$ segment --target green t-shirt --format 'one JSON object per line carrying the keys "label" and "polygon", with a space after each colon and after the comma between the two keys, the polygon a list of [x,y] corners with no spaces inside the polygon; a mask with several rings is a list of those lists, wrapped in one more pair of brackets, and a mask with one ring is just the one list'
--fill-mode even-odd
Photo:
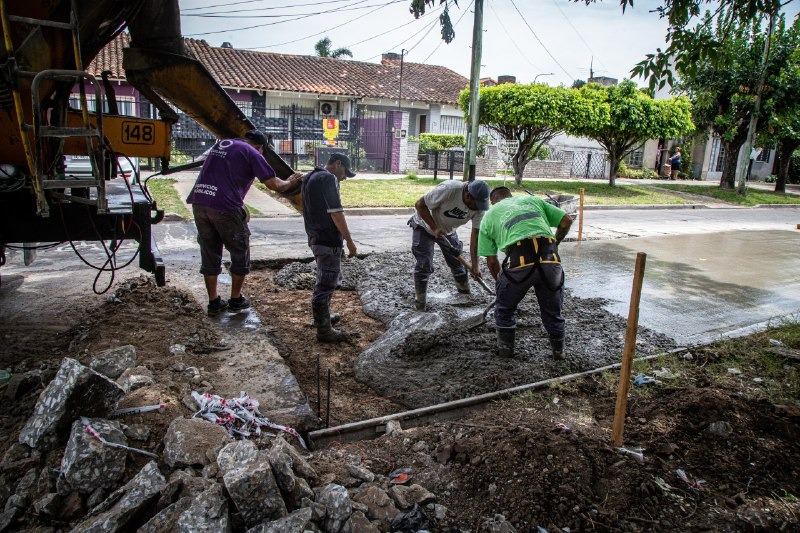
{"label": "green t-shirt", "polygon": [[551,227],[557,227],[566,212],[534,196],[515,196],[501,201],[490,208],[485,214],[481,223],[478,242],[478,255],[484,257],[497,255],[498,250],[505,250],[512,244],[525,238],[546,236],[554,237]]}

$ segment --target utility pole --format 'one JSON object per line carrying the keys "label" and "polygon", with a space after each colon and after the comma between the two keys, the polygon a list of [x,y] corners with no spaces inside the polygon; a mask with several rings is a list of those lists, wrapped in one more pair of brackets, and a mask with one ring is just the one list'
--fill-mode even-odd
{"label": "utility pole", "polygon": [[402,110],[401,104],[402,96],[402,85],[403,75],[404,57],[405,49],[401,49],[400,73],[399,85],[398,104],[397,103],[398,110]]}
{"label": "utility pole", "polygon": [[464,161],[464,181],[474,181],[476,172],[476,157],[478,137],[478,129],[480,77],[480,71],[482,48],[483,0],[475,0],[475,16],[474,20],[471,65],[470,88],[469,121],[469,128]]}
{"label": "utility pole", "polygon": [[754,108],[750,120],[747,137],[739,155],[737,163],[737,179],[736,188],[737,194],[743,195],[746,194],[746,182],[750,156],[755,135],[765,79],[768,59],[770,51],[771,39],[773,33],[775,21],[774,13],[770,13],[768,30],[765,40],[762,56],[761,67],[759,77],[757,83],[754,101]]}

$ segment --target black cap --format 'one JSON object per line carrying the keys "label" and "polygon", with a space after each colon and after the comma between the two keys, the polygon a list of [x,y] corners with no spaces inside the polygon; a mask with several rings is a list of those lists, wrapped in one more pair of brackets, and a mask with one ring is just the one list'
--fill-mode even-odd
{"label": "black cap", "polygon": [[265,135],[259,130],[254,129],[247,132],[244,137],[247,140],[257,145],[262,146],[267,146],[267,140]]}
{"label": "black cap", "polygon": [[345,172],[347,177],[354,177],[356,174],[350,169],[352,168],[350,159],[346,154],[340,153],[333,153],[330,157],[328,163],[329,164],[335,161],[341,162],[345,168]]}

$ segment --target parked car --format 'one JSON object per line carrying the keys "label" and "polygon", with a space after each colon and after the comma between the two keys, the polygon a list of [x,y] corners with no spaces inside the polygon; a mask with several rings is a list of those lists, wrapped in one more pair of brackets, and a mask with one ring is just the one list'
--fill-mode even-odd
{"label": "parked car", "polygon": [[[82,176],[92,175],[91,163],[88,156],[80,155],[65,155],[65,175]],[[118,156],[114,174],[131,180],[139,170],[139,162],[137,157],[130,157]]]}

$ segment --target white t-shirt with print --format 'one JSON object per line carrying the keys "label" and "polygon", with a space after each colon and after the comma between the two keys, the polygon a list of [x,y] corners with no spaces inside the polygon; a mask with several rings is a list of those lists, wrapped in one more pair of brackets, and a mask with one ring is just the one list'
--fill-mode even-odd
{"label": "white t-shirt with print", "polygon": [[[434,221],[446,234],[450,234],[457,228],[471,221],[473,229],[479,229],[485,211],[472,210],[464,203],[462,193],[465,183],[460,181],[450,180],[442,183],[425,194],[424,201],[431,213]],[[413,220],[432,234],[431,229],[425,221],[420,218],[419,213],[415,211]]]}

